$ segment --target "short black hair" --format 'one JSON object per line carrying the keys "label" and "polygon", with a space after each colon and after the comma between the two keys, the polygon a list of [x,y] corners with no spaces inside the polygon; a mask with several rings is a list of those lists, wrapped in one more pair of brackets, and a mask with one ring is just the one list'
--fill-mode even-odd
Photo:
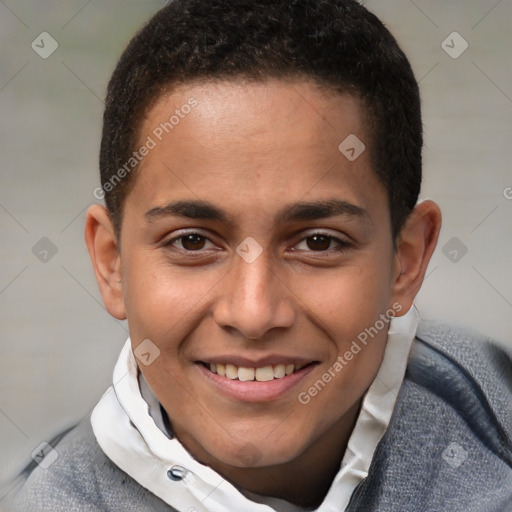
{"label": "short black hair", "polygon": [[373,168],[387,190],[393,240],[399,234],[409,214],[416,204],[421,187],[423,138],[419,89],[409,62],[392,35],[378,18],[355,0],[172,0],[155,14],[132,39],[120,59],[108,86],[100,154],[100,174],[106,205],[118,236],[121,229],[124,201],[134,181],[134,172],[120,172],[135,150],[145,110],[167,89],[193,81],[242,78],[261,82],[273,78],[284,79],[293,78],[310,80],[342,94],[351,94],[362,101]]}

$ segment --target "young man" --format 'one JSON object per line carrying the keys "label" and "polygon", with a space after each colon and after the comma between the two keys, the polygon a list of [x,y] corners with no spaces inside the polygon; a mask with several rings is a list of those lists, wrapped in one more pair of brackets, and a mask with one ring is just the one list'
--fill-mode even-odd
{"label": "young man", "polygon": [[29,472],[8,510],[285,512],[292,511],[503,511],[512,509],[512,373],[506,355],[493,346],[447,328],[422,322],[413,304],[440,233],[441,213],[433,201],[417,202],[421,180],[422,129],[418,88],[408,61],[381,22],[354,0],[319,1],[173,0],[129,43],[109,83],[100,161],[102,187],[96,191],[107,203],[89,208],[85,237],[105,306],[115,318],[128,320],[130,335],[114,371],[113,384],[87,419],[51,444],[60,457]]}

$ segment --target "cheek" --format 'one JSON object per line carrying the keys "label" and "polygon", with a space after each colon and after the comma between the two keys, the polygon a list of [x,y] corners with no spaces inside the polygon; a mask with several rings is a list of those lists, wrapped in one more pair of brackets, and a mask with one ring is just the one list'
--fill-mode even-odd
{"label": "cheek", "polygon": [[[330,352],[330,360],[324,365],[323,374],[328,389],[324,392],[324,384],[320,383],[315,387],[323,392],[304,390],[310,396],[315,395],[316,408],[332,411],[324,417],[326,421],[343,411],[361,395],[376,375],[381,362],[386,343],[389,323],[380,320],[382,314],[386,313],[391,294],[389,264],[375,256],[369,255],[364,263],[337,269],[335,274],[318,275],[302,282],[296,291],[306,305],[305,314],[325,332],[329,334]],[[332,406],[333,402],[339,404],[338,408]]]}
{"label": "cheek", "polygon": [[385,316],[391,296],[391,262],[382,258],[374,257],[364,269],[360,267],[358,272],[346,279],[346,291],[350,297],[339,295],[339,300],[343,306],[345,314],[340,315],[338,323],[339,332],[344,332],[343,340],[338,345],[338,352],[342,359],[338,361],[336,376],[333,380],[333,394],[351,396],[356,399],[365,391],[375,377],[380,366],[386,345],[389,322],[389,317]]}
{"label": "cheek", "polygon": [[154,339],[159,346],[172,345],[172,340],[176,340],[196,318],[211,291],[222,276],[217,273],[202,272],[192,268],[174,268],[159,257],[146,257],[142,254],[132,258],[128,261],[123,276],[123,288],[130,327],[130,333],[142,339],[147,338]]}
{"label": "cheek", "polygon": [[316,272],[308,276],[304,274],[295,279],[292,284],[291,288],[304,306],[305,315],[310,316],[321,324],[322,328],[327,329],[332,338],[338,340],[348,340],[357,335],[363,329],[374,324],[379,315],[386,311],[391,295],[391,278],[389,261],[385,261],[374,254],[368,253],[355,264],[340,267],[328,272]]}

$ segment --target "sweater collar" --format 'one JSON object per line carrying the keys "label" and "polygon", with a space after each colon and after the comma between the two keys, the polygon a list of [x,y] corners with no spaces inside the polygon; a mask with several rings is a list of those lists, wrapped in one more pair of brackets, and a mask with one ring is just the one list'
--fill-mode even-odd
{"label": "sweater collar", "polygon": [[[143,379],[139,383],[137,366],[129,338],[122,350],[114,371],[113,386],[109,388],[93,411],[91,421],[94,433],[101,448],[112,461],[141,485],[180,512],[197,509],[215,512],[230,512],[235,509],[247,512],[292,512],[304,510],[281,500],[240,491],[211,468],[195,460],[182,444],[165,429],[158,401]],[[364,397],[359,415],[352,433],[340,468],[322,504],[317,508],[316,512],[328,512],[345,509],[355,488],[367,475],[377,445],[387,429],[404,376],[409,352],[418,326],[419,314],[414,305],[404,316],[391,318],[387,344],[379,372]]]}

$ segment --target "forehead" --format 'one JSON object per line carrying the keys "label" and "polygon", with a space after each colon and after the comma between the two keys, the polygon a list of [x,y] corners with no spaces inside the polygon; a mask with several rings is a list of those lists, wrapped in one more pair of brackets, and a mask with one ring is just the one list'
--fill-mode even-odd
{"label": "forehead", "polygon": [[152,148],[140,163],[130,196],[136,196],[138,203],[153,207],[163,206],[171,200],[198,199],[212,201],[243,210],[244,206],[260,207],[267,212],[302,199],[330,199],[334,196],[363,208],[385,207],[385,191],[372,169],[362,107],[355,97],[338,94],[307,81],[271,80],[264,82],[220,81],[183,85],[161,96],[152,106],[142,123],[139,140],[140,147],[150,141]]}
{"label": "forehead", "polygon": [[[293,148],[291,144],[304,147],[321,142],[337,146],[341,137],[340,128],[358,133],[361,138],[366,138],[363,120],[364,112],[360,101],[354,96],[337,93],[311,80],[269,79],[262,81],[247,81],[238,79],[187,83],[163,94],[154,101],[146,115],[141,128],[142,135],[156,131],[157,139],[160,125],[170,120],[173,127],[171,135],[176,136],[185,129],[202,130],[207,136],[195,141],[198,145],[215,138],[233,141],[250,140],[254,152],[261,154],[262,146],[269,134],[280,132],[288,138],[273,138],[274,150],[281,143],[285,151]],[[189,116],[190,110],[186,105],[193,100],[199,108],[194,108]],[[177,128],[184,118],[190,118],[185,127]],[[166,130],[164,136],[170,144],[173,137],[166,137]]]}

